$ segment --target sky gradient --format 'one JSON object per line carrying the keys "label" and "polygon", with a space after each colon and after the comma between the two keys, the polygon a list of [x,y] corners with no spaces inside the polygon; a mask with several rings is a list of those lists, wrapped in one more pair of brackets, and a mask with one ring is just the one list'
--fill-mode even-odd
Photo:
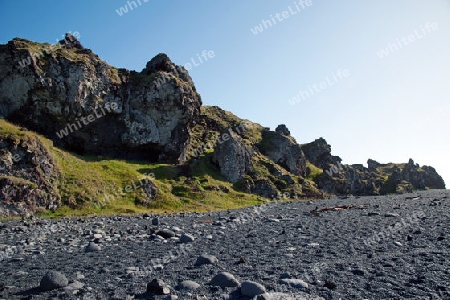
{"label": "sky gradient", "polygon": [[[347,0],[336,1],[326,0],[279,0],[213,1],[139,0],[131,1],[117,0],[85,2],[48,0],[44,1],[0,0],[0,43],[4,44],[15,37],[53,44],[67,32],[79,32],[81,43],[113,66],[139,71],[158,53],[165,53],[178,65],[191,64],[190,74],[205,105],[216,105],[237,115],[273,129],[279,124],[286,124],[298,143],[307,143],[323,136],[332,147],[332,154],[340,156],[345,164],[366,163],[369,157],[382,163],[395,162],[407,162],[412,157],[417,164],[434,166],[450,188],[449,130],[450,125],[450,0],[387,0],[369,1]],[[215,54],[207,59],[201,57],[203,51]]]}

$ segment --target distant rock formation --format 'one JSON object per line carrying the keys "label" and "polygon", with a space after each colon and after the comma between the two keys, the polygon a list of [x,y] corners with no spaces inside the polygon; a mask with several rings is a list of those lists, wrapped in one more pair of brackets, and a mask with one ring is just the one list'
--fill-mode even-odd
{"label": "distant rock formation", "polygon": [[317,177],[316,181],[320,189],[332,194],[345,195],[351,194],[356,195],[376,195],[392,193],[402,193],[411,192],[415,190],[434,189],[445,189],[445,184],[443,180],[432,167],[426,166],[419,167],[411,158],[407,164],[381,164],[372,159],[368,159],[368,169],[361,165],[344,165],[336,172],[324,172]]}

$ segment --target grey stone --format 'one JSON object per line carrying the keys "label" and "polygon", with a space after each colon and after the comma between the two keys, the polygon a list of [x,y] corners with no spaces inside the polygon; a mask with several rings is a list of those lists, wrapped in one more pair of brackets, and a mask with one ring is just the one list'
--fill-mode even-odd
{"label": "grey stone", "polygon": [[241,293],[242,295],[252,297],[263,294],[267,291],[266,290],[264,286],[258,283],[250,281],[243,281],[241,285]]}
{"label": "grey stone", "polygon": [[280,282],[281,284],[285,284],[295,288],[302,289],[306,289],[308,288],[308,284],[304,281],[300,279],[296,279],[284,278],[286,279],[281,279]]}
{"label": "grey stone", "polygon": [[196,261],[195,265],[198,266],[200,266],[206,264],[214,264],[218,262],[218,260],[215,256],[211,255],[204,254],[200,256],[199,256]]}
{"label": "grey stone", "polygon": [[396,213],[387,213],[383,216],[388,217],[393,217],[397,218],[401,216],[400,215]]}
{"label": "grey stone", "polygon": [[191,291],[195,290],[200,287],[200,284],[197,283],[193,281],[189,280],[185,280],[180,283],[179,282],[178,289],[183,290],[191,290]]}
{"label": "grey stone", "polygon": [[48,271],[43,277],[40,282],[40,289],[44,291],[48,291],[64,287],[68,285],[68,281],[66,277],[61,273],[56,271]]}
{"label": "grey stone", "polygon": [[175,233],[172,231],[168,229],[161,229],[163,230],[159,230],[156,234],[166,239],[168,239],[174,237],[175,237]]}
{"label": "grey stone", "polygon": [[149,283],[147,285],[147,292],[161,295],[165,295],[170,294],[170,288],[163,280],[159,279],[154,279]]}
{"label": "grey stone", "polygon": [[180,238],[180,241],[183,243],[190,243],[194,241],[195,239],[192,235],[188,234],[182,234]]}
{"label": "grey stone", "polygon": [[97,244],[93,242],[88,242],[90,243],[86,246],[85,251],[86,252],[93,252],[100,251],[101,249],[101,247],[97,245]]}
{"label": "grey stone", "polygon": [[210,284],[214,286],[219,286],[223,288],[228,287],[236,287],[240,286],[240,284],[235,278],[233,275],[227,272],[221,272],[212,278]]}

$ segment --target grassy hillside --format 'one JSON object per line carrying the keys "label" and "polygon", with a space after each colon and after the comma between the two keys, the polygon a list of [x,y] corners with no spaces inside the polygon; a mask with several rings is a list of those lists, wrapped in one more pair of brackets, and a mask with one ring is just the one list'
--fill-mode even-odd
{"label": "grassy hillside", "polygon": [[[194,164],[187,166],[180,166],[160,164],[149,164],[144,162],[124,161],[99,157],[88,157],[75,155],[54,147],[52,141],[0,119],[0,139],[16,140],[17,144],[31,139],[36,136],[40,139],[56,162],[61,174],[58,184],[58,189],[64,206],[54,212],[48,211],[41,214],[41,216],[58,217],[73,215],[104,215],[126,213],[141,213],[145,212],[166,213],[189,211],[205,211],[221,209],[234,209],[265,202],[261,197],[235,191],[232,184],[228,182],[214,169],[207,162],[207,156],[200,159]],[[138,204],[139,198],[144,196],[143,190],[139,188],[126,192],[125,187],[136,183],[143,178],[147,178],[155,182],[159,190],[157,198],[147,207]],[[182,174],[191,174],[190,179]],[[106,199],[105,195],[116,195]],[[123,190],[122,194],[118,194],[117,190]]]}

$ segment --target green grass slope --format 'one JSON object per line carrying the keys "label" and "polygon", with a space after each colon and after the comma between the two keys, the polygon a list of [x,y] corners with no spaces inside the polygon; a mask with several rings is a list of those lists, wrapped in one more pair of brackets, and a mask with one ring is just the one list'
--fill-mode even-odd
{"label": "green grass slope", "polygon": [[[180,166],[161,164],[151,164],[143,162],[115,160],[102,157],[94,157],[78,156],[55,147],[51,141],[31,131],[23,130],[19,127],[0,119],[0,139],[12,139],[19,143],[37,136],[57,163],[60,174],[57,188],[60,194],[63,205],[55,211],[45,211],[39,215],[53,217],[120,214],[127,214],[148,212],[153,213],[168,213],[194,211],[206,211],[222,209],[236,209],[265,202],[265,200],[257,196],[239,192],[233,189],[233,185],[225,180],[208,162],[206,157],[200,159],[194,164],[187,166]],[[147,206],[140,205],[139,199],[144,196],[143,188],[133,188],[126,191],[126,186],[133,186],[133,182],[137,184],[142,178],[147,178],[153,181],[159,189],[159,193],[156,199]],[[189,178],[182,174],[190,174]]]}

